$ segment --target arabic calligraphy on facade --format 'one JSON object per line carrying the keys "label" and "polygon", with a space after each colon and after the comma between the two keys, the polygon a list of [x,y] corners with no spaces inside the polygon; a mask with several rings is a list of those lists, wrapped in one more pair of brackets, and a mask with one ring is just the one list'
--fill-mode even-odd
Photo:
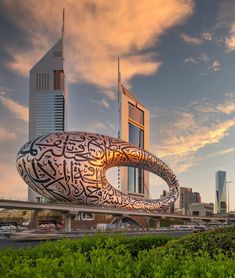
{"label": "arabic calligraphy on facade", "polygon": [[[31,142],[25,144],[18,153],[16,163],[18,172],[29,186],[34,190],[48,199],[53,201],[72,202],[80,205],[95,206],[121,207],[131,209],[160,210],[166,208],[174,202],[178,196],[178,183],[174,174],[170,168],[162,161],[152,154],[129,143],[107,136],[98,134],[82,132],[64,132],[50,134],[40,137]],[[126,166],[139,168],[153,173],[165,180],[169,187],[169,191],[165,197],[154,200],[138,200],[125,194],[112,186],[108,181],[105,174],[108,168],[120,166]]]}

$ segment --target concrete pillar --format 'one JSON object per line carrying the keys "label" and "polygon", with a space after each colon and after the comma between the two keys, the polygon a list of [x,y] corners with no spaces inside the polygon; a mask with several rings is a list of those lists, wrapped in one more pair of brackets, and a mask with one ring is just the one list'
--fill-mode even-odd
{"label": "concrete pillar", "polygon": [[30,228],[33,229],[38,229],[38,210],[34,210],[33,212],[32,210],[32,216],[30,224]]}
{"label": "concrete pillar", "polygon": [[156,219],[156,229],[159,229],[160,227],[160,219]]}
{"label": "concrete pillar", "polygon": [[122,221],[123,217],[122,216],[118,218],[117,219],[117,229],[120,230],[122,226]]}
{"label": "concrete pillar", "polygon": [[65,215],[64,218],[65,232],[71,232],[71,216],[69,215]]}

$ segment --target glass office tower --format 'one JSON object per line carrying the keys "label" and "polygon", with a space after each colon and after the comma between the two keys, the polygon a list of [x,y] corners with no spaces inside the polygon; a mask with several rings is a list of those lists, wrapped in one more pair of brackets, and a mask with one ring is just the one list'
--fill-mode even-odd
{"label": "glass office tower", "polygon": [[218,213],[226,213],[227,211],[227,199],[226,180],[226,171],[217,171],[216,174],[216,193],[215,208],[215,212]]}
{"label": "glass office tower", "polygon": [[[128,103],[128,116],[129,120],[128,124],[129,142],[137,146],[144,148],[144,112],[140,109],[132,104],[133,103]],[[144,194],[144,171],[140,169],[129,167],[128,172],[128,192],[131,193],[137,193]],[[137,123],[138,125],[135,124]]]}
{"label": "glass office tower", "polygon": [[[148,151],[149,145],[149,112],[124,86],[120,85],[120,139],[127,141]],[[131,167],[120,167],[119,172],[119,187],[123,192],[127,193],[136,197],[145,198],[149,198],[149,173],[143,170]]]}
{"label": "glass office tower", "polygon": [[[41,135],[53,132],[61,132],[65,130],[65,87],[64,64],[64,55],[63,46],[64,32],[62,27],[62,35],[58,42],[34,65],[30,71],[29,96],[29,140],[31,141]],[[28,201],[40,201],[43,197],[28,187]]]}

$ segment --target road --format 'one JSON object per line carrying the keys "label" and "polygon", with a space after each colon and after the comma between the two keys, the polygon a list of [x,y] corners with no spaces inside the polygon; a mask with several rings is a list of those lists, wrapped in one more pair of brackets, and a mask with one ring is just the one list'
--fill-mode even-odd
{"label": "road", "polygon": [[[43,240],[40,236],[40,234],[36,235],[35,234],[33,238],[32,236],[21,238],[16,238],[18,237],[8,239],[8,238],[1,237],[0,240],[0,249],[11,247],[16,249],[23,248],[27,248],[36,246],[40,244],[42,244],[46,241],[50,240],[57,240],[62,238],[56,237],[56,235],[52,238],[50,233],[47,238],[45,234],[43,238]],[[144,232],[138,232],[124,233],[128,236],[132,236],[153,234],[157,235],[174,237],[178,238],[188,234],[192,232],[190,231],[172,231],[166,232],[168,231],[156,232],[152,232],[146,231]],[[80,238],[84,237],[84,233],[79,232],[81,233],[68,233],[63,235],[63,237],[76,238]],[[96,234],[94,233],[86,233],[85,235],[88,236],[93,236]],[[108,233],[109,236],[112,233]]]}

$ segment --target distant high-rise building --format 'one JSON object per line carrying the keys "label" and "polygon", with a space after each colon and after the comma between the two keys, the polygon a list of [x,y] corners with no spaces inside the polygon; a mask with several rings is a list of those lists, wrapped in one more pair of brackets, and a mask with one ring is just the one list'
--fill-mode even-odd
{"label": "distant high-rise building", "polygon": [[179,187],[179,197],[176,201],[175,203],[177,208],[180,209],[188,209],[188,205],[194,203],[201,203],[201,197],[199,192],[192,192],[192,188],[183,187]]}
{"label": "distant high-rise building", "polygon": [[179,187],[179,196],[175,203],[176,207],[179,209],[186,209],[186,210],[188,209],[188,205],[191,203],[192,189],[192,188],[183,187]]}
{"label": "distant high-rise building", "polygon": [[218,213],[226,213],[227,211],[227,199],[226,180],[226,171],[217,171],[216,174],[216,193],[215,208],[215,212]]}
{"label": "distant high-rise building", "polygon": [[[61,132],[65,130],[65,86],[64,63],[64,53],[63,49],[64,39],[64,21],[63,19],[62,35],[58,42],[34,65],[30,71],[29,96],[29,140],[31,141],[38,136],[52,132]],[[30,188],[28,188],[28,201],[38,201],[42,197]]]}
{"label": "distant high-rise building", "polygon": [[189,214],[190,216],[191,210],[190,212],[189,206],[192,204],[200,204],[201,202],[201,197],[199,192],[192,192],[192,188],[183,187],[179,187],[179,196],[175,203],[175,207],[178,212],[180,211],[184,214],[187,215]]}
{"label": "distant high-rise building", "polygon": [[[148,151],[149,145],[149,111],[142,105],[138,99],[136,99],[120,82],[119,87],[120,109],[120,132],[119,136],[121,140],[127,141]],[[130,167],[119,167],[119,187],[121,191],[128,194],[138,198],[149,198],[149,173],[141,169]]]}
{"label": "distant high-rise building", "polygon": [[201,197],[199,192],[192,192],[191,194],[191,198],[190,203],[201,203]]}

